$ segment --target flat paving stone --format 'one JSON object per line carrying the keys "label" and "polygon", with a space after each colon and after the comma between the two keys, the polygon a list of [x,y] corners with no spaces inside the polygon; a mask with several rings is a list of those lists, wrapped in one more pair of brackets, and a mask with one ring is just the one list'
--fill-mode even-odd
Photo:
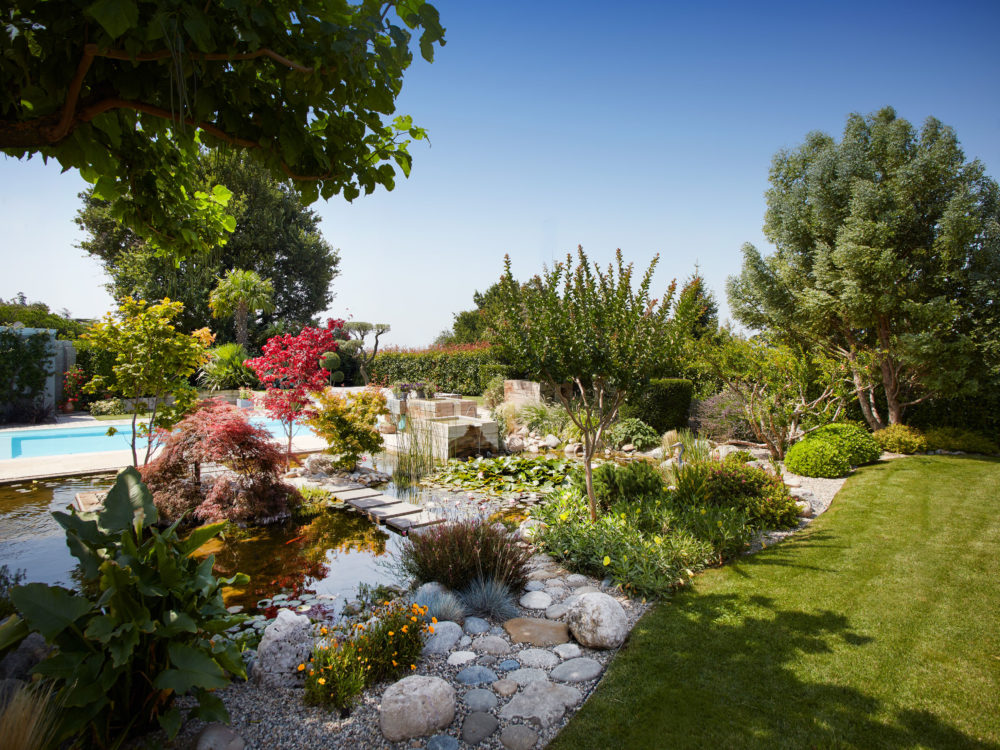
{"label": "flat paving stone", "polygon": [[554,667],[559,661],[559,657],[551,651],[543,649],[533,648],[529,648],[518,653],[518,658],[525,667],[544,669]]}
{"label": "flat paving stone", "polygon": [[548,681],[548,675],[544,670],[536,668],[521,668],[508,673],[507,678],[522,686],[533,682],[544,681]]}
{"label": "flat paving stone", "polygon": [[537,618],[514,618],[505,622],[503,626],[514,643],[528,643],[535,646],[553,646],[570,641],[567,623]]}
{"label": "flat paving stone", "polygon": [[552,679],[562,682],[579,682],[592,680],[599,676],[603,669],[602,665],[595,660],[588,657],[578,657],[567,660],[553,669],[551,673]]}

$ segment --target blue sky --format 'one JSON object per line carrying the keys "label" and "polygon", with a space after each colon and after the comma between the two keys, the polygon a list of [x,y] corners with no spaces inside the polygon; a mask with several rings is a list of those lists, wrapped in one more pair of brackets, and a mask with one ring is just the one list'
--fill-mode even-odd
{"label": "blue sky", "polygon": [[[868,113],[888,104],[916,125],[931,114],[956,129],[968,158],[980,158],[993,178],[1000,177],[1000,49],[996,41],[1000,4],[992,2],[910,3],[684,3],[438,0],[448,42],[431,65],[415,59],[398,106],[430,132],[431,145],[413,144],[414,172],[391,193],[382,191],[349,204],[338,198],[315,204],[326,239],[341,251],[341,274],[334,283],[333,315],[392,324],[390,343],[422,346],[451,324],[452,313],[472,306],[472,293],[498,279],[504,253],[511,253],[515,274],[525,279],[581,243],[595,261],[610,261],[616,247],[642,268],[659,252],[658,287],[688,276],[697,261],[725,311],[725,278],[738,271],[743,241],[766,246],[761,231],[769,162],[778,149],[797,146],[811,129],[840,134],[848,112]],[[84,183],[75,173],[60,174],[57,165],[1,159],[0,166],[0,298],[22,292],[79,316],[98,316],[111,307],[100,267],[74,247],[81,235],[72,221]]]}

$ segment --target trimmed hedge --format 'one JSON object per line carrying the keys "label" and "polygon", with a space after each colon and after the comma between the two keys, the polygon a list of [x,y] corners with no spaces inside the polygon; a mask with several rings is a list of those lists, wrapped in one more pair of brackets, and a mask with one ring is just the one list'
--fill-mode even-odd
{"label": "trimmed hedge", "polygon": [[873,433],[873,437],[883,450],[895,453],[910,454],[927,451],[927,439],[919,429],[910,426],[897,424],[886,427]]}
{"label": "trimmed hedge", "polygon": [[881,455],[881,447],[868,430],[860,425],[849,423],[831,423],[820,428],[809,434],[806,441],[823,440],[831,443],[843,452],[852,466],[860,466],[870,464],[878,461]]}
{"label": "trimmed hedge", "polygon": [[825,440],[813,440],[805,439],[792,446],[785,455],[785,467],[789,471],[802,476],[835,478],[847,474],[850,469],[850,463],[846,455],[834,444]]}
{"label": "trimmed hedge", "polygon": [[439,391],[459,393],[469,395],[479,395],[483,393],[491,378],[498,374],[508,374],[496,368],[504,368],[489,348],[468,350],[433,349],[418,351],[381,352],[377,355],[371,367],[372,378],[387,384],[399,382],[433,382]]}
{"label": "trimmed hedge", "polygon": [[694,384],[690,380],[673,378],[657,378],[650,380],[645,389],[629,398],[622,408],[620,416],[624,419],[635,418],[645,422],[660,434],[672,429],[679,429],[687,426]]}

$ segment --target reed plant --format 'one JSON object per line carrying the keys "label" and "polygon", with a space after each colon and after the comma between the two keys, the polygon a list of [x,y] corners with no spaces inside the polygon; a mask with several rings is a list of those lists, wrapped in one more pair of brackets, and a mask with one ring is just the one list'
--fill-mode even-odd
{"label": "reed plant", "polygon": [[11,693],[0,711],[0,746],[6,750],[46,750],[56,745],[58,712],[52,686],[32,685],[26,684]]}
{"label": "reed plant", "polygon": [[413,419],[407,419],[404,428],[397,433],[397,451],[395,464],[392,474],[394,482],[400,487],[405,488],[417,483],[426,476],[436,470],[437,461],[433,453],[433,446],[432,437],[429,429],[423,429],[416,425]]}

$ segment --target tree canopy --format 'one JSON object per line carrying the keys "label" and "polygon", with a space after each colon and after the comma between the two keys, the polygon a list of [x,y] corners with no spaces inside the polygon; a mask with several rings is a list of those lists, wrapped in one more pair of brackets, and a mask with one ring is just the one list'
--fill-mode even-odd
{"label": "tree canopy", "polygon": [[730,279],[728,290],[732,313],[744,324],[818,346],[845,361],[864,416],[872,428],[902,422],[905,408],[942,393],[959,394],[974,391],[978,384],[971,374],[977,349],[976,319],[995,314],[1000,278],[989,269],[997,270],[1000,253],[1000,192],[979,161],[966,162],[954,130],[929,117],[919,131],[888,107],[868,116],[850,115],[840,143],[824,133],[810,133],[800,148],[777,153],[772,164],[764,230],[777,252],[765,258],[752,245],[745,245],[742,275]]}
{"label": "tree canopy", "polygon": [[218,245],[234,227],[224,208],[229,198],[224,188],[201,190],[194,165],[202,149],[244,149],[273,175],[292,180],[306,204],[341,193],[348,200],[394,184],[397,167],[407,175],[412,161],[406,144],[426,134],[405,115],[390,120],[411,58],[411,31],[418,30],[421,56],[431,62],[434,44],[445,44],[437,10],[424,0],[348,0],[200,3],[189,0],[16,0],[4,9],[0,63],[0,151],[19,158],[36,154],[57,160],[64,169],[78,168],[100,199],[110,201],[112,215],[161,251],[180,258]]}
{"label": "tree canopy", "polygon": [[248,341],[248,322],[250,315],[262,311],[268,312],[273,310],[273,286],[270,279],[264,278],[252,270],[231,269],[218,282],[209,295],[209,305],[214,317],[220,318],[233,317],[235,321],[237,344],[246,348]]}
{"label": "tree canopy", "polygon": [[[317,214],[302,206],[300,199],[287,182],[274,179],[264,168],[250,159],[205,154],[198,161],[201,184],[223,183],[234,192],[230,207],[238,223],[227,244],[179,261],[157,255],[155,250],[114,218],[107,202],[97,199],[91,190],[81,194],[83,205],[75,220],[89,235],[79,247],[101,260],[110,279],[106,289],[116,299],[128,296],[147,299],[169,297],[185,303],[177,325],[188,331],[208,326],[217,328],[208,306],[208,297],[218,277],[232,268],[247,269],[273,281],[273,310],[260,316],[258,329],[250,328],[250,337],[261,344],[263,331],[276,324],[297,332],[332,304],[331,284],[338,272],[339,256],[321,235]],[[219,331],[221,341],[235,341],[235,326],[226,323]]]}

